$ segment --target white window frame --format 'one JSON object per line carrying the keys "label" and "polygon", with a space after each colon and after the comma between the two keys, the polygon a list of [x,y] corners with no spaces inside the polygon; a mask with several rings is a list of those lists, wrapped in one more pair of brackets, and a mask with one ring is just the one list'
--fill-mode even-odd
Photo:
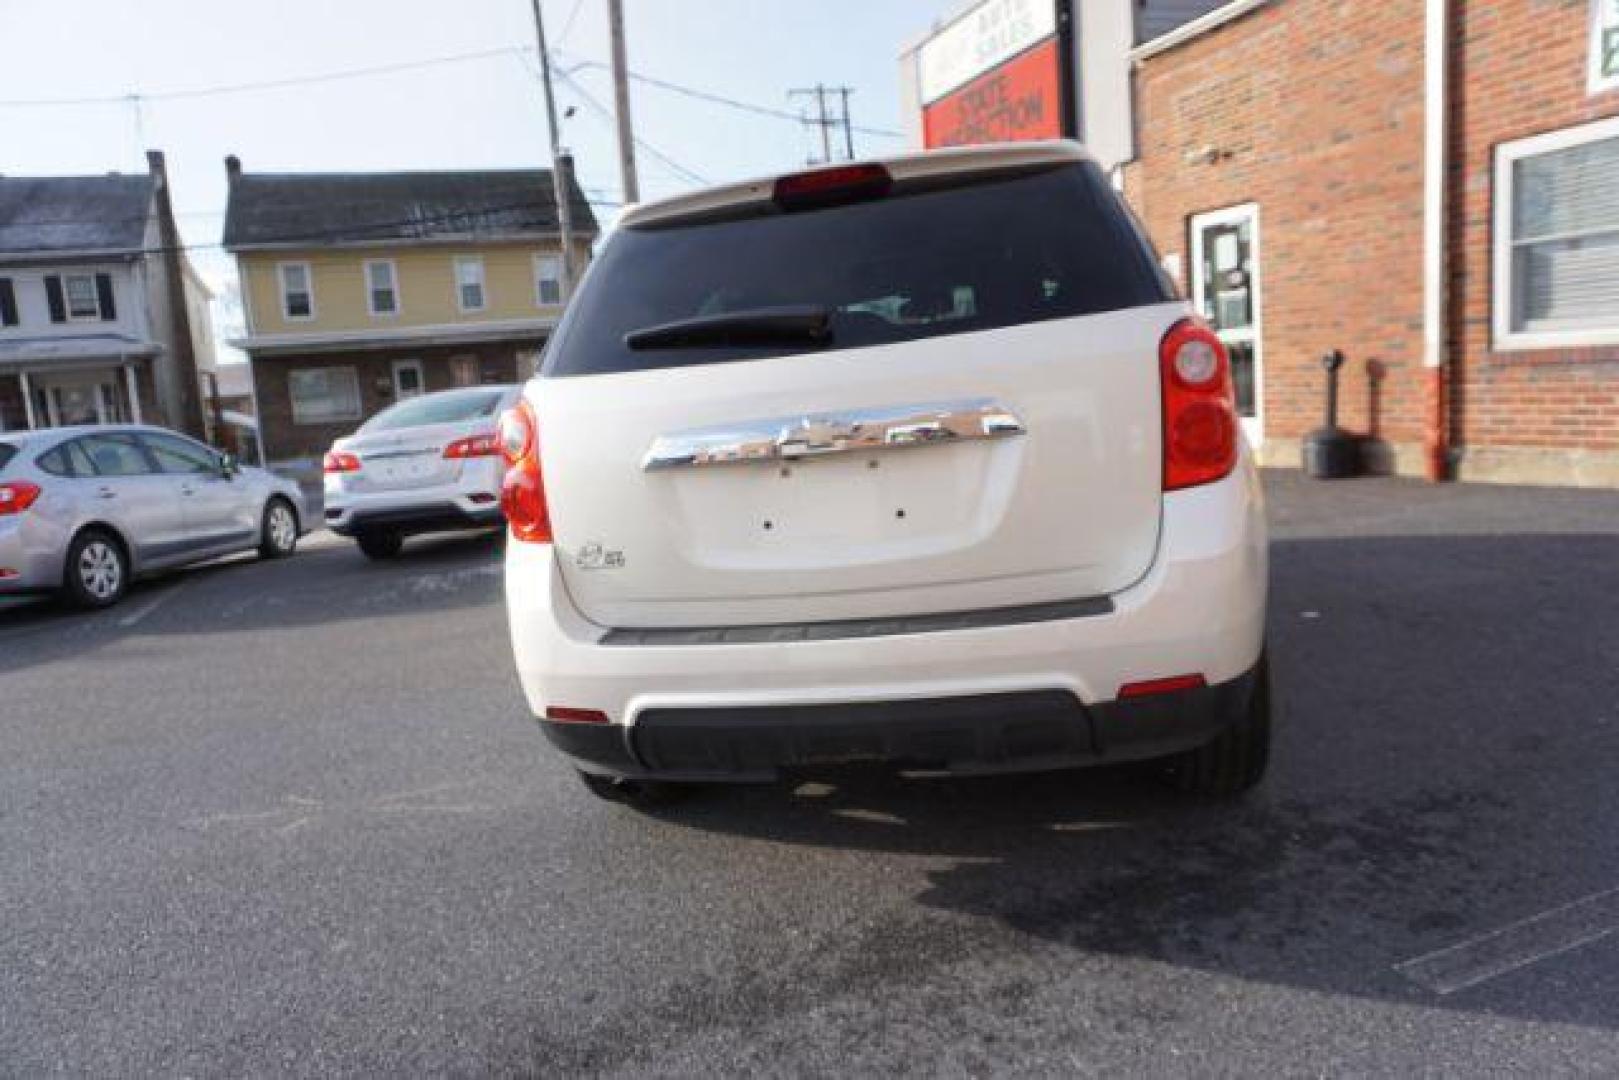
{"label": "white window frame", "polygon": [[[1592,95],[1619,89],[1619,70],[1605,76],[1602,71],[1603,29],[1619,30],[1619,0],[1590,0],[1589,56],[1588,65],[1588,92]],[[1604,7],[1611,13],[1612,23],[1606,26],[1603,16]]]}
{"label": "white window frame", "polygon": [[[481,255],[456,255],[452,262],[452,275],[458,312],[473,313],[485,311],[489,305],[489,299],[486,270],[484,259]],[[467,306],[464,302],[464,295],[461,269],[464,265],[477,267],[477,281],[481,302],[478,306]]]}
{"label": "white window frame", "polygon": [[[364,407],[361,395],[358,371],[354,366],[339,365],[326,367],[297,368],[287,371],[288,402],[294,425],[303,426],[322,426],[346,423],[358,419],[362,415]],[[292,390],[292,384],[295,376],[314,370],[345,374],[353,388],[354,410],[350,412],[315,418],[300,416],[297,397]]]}
{"label": "white window frame", "polygon": [[1513,189],[1514,165],[1520,160],[1607,139],[1619,138],[1619,116],[1579,125],[1499,145],[1495,149],[1494,210],[1492,245],[1492,346],[1495,351],[1520,351],[1619,344],[1619,319],[1612,327],[1562,330],[1513,330]]}
{"label": "white window frame", "polygon": [[[391,362],[391,373],[394,401],[398,402],[421,396],[427,393],[424,368],[421,359],[404,359]],[[401,374],[405,371],[415,371],[417,391],[408,395],[404,394],[401,385]]]}
{"label": "white window frame", "polygon": [[[543,309],[557,308],[562,306],[562,286],[563,270],[561,254],[536,254],[533,258],[533,268],[536,306]],[[545,300],[543,287],[546,282],[555,282],[558,298],[554,301]]]}
{"label": "white window frame", "polygon": [[[378,318],[392,318],[398,316],[402,308],[402,299],[400,290],[398,269],[395,260],[389,259],[364,260],[363,271],[367,311],[370,316]],[[388,290],[392,293],[393,305],[392,310],[380,310],[375,305],[376,288],[372,279],[373,267],[384,266],[388,268]]]}
{"label": "white window frame", "polygon": [[[312,267],[308,261],[290,261],[276,263],[276,274],[280,299],[280,312],[283,320],[291,322],[305,322],[315,320],[317,312]],[[295,315],[290,313],[288,304],[289,294],[287,286],[286,271],[291,268],[301,268],[304,275],[305,289],[309,303],[309,315]]]}
{"label": "white window frame", "polygon": [[[69,322],[85,322],[102,321],[104,317],[102,310],[100,295],[96,279],[97,274],[93,273],[67,273],[62,275],[63,310]],[[91,314],[75,314],[73,309],[70,283],[75,279],[88,281],[94,310]]]}
{"label": "white window frame", "polygon": [[1213,314],[1201,312],[1204,257],[1203,231],[1208,227],[1235,224],[1247,219],[1250,225],[1249,250],[1253,266],[1251,278],[1253,318],[1248,329],[1216,331],[1223,342],[1251,344],[1254,351],[1254,416],[1238,418],[1251,446],[1258,448],[1264,445],[1265,409],[1265,374],[1264,361],[1262,244],[1260,206],[1256,201],[1237,205],[1191,215],[1189,222],[1190,237],[1187,287],[1193,307],[1213,322]]}

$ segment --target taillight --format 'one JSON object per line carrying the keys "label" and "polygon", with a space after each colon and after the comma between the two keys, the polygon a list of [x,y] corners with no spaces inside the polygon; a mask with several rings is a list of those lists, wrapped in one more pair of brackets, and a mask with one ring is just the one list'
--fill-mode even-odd
{"label": "taillight", "polygon": [[352,453],[334,451],[330,451],[323,457],[323,472],[330,474],[336,474],[356,472],[361,469],[360,459]]}
{"label": "taillight", "polygon": [[1219,480],[1230,473],[1237,461],[1239,432],[1227,350],[1203,320],[1188,317],[1173,325],[1163,338],[1160,349],[1164,442],[1163,490],[1174,491]]}
{"label": "taillight", "polygon": [[515,540],[536,543],[550,543],[553,537],[541,468],[537,426],[533,411],[527,400],[520,400],[517,405],[500,416],[498,438],[500,451],[508,466],[501,488],[501,506]]}
{"label": "taillight", "polygon": [[893,180],[886,168],[878,164],[854,164],[821,169],[780,177],[773,185],[773,201],[784,210],[811,209],[884,197],[892,190]]}
{"label": "taillight", "polygon": [[445,447],[442,456],[447,459],[464,459],[502,455],[502,449],[498,434],[490,433],[456,440]]}
{"label": "taillight", "polygon": [[37,485],[28,481],[12,481],[0,485],[0,516],[15,514],[28,510],[41,495],[42,489]]}

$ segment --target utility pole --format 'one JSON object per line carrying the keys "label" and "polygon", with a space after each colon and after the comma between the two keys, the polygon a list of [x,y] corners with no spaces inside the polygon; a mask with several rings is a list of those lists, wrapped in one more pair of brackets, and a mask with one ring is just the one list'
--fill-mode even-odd
{"label": "utility pole", "polygon": [[553,162],[553,185],[562,251],[561,255],[562,273],[561,289],[563,304],[567,303],[571,297],[575,280],[571,199],[572,181],[572,158],[562,149],[551,75],[550,60],[544,31],[540,0],[531,0],[548,121],[550,146]]}
{"label": "utility pole", "polygon": [[[810,159],[809,164],[830,163],[833,159],[831,128],[841,125],[844,129],[844,141],[848,159],[853,161],[854,155],[852,128],[849,118],[848,99],[854,88],[848,87],[829,87],[818,83],[815,87],[789,90],[789,98],[813,96],[815,101],[815,115],[802,117],[802,124],[819,128],[822,151],[821,160]],[[828,97],[831,93],[841,95],[842,103],[842,116],[831,116],[828,112]]]}
{"label": "utility pole", "polygon": [[853,161],[856,157],[853,139],[851,117],[849,105],[849,98],[852,92],[852,88],[845,86],[837,88],[841,98],[841,105],[842,123],[844,128],[847,159]]}
{"label": "utility pole", "polygon": [[607,0],[610,26],[612,68],[623,201],[628,204],[639,202],[639,192],[631,112],[622,0]]}

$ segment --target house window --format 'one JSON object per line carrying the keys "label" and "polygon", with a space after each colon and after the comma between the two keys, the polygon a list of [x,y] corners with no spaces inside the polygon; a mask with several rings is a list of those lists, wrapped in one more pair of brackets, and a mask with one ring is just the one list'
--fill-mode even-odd
{"label": "house window", "polygon": [[464,312],[482,311],[486,302],[484,267],[483,258],[474,256],[462,256],[455,259],[454,263],[458,305],[460,310]]}
{"label": "house window", "polygon": [[0,278],[0,327],[18,325],[20,321],[13,282],[10,278]]}
{"label": "house window", "polygon": [[281,263],[278,268],[284,317],[290,320],[306,320],[314,317],[311,267],[306,263]]}
{"label": "house window", "polygon": [[68,317],[72,320],[99,320],[102,316],[94,275],[84,274],[73,274],[63,278]]}
{"label": "house window", "polygon": [[1619,89],[1619,0],[1591,0],[1591,27],[1589,89],[1593,93]]}
{"label": "house window", "polygon": [[289,389],[294,423],[299,424],[327,424],[357,419],[360,415],[360,397],[357,373],[353,367],[330,367],[296,370],[288,372]]}
{"label": "house window", "polygon": [[535,274],[538,304],[543,307],[560,305],[562,301],[562,262],[559,256],[544,255],[535,257]]}
{"label": "house window", "polygon": [[1493,317],[1496,348],[1527,349],[1619,343],[1619,184],[1619,117],[1505,144],[1497,148]]}
{"label": "house window", "polygon": [[384,316],[398,314],[398,302],[397,275],[395,264],[390,260],[373,260],[365,263],[369,314],[376,316]]}

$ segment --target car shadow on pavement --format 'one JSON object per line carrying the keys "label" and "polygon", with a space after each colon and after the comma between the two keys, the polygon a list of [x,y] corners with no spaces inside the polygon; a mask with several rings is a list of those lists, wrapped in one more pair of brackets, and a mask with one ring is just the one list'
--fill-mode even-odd
{"label": "car shadow on pavement", "polygon": [[452,534],[414,538],[397,558],[374,562],[362,555],[354,544],[316,532],[292,558],[264,562],[252,554],[232,556],[136,581],[119,604],[101,611],[81,611],[51,596],[12,599],[0,606],[0,671],[81,655],[136,634],[215,634],[279,629],[418,614],[425,606],[438,610],[496,605],[500,596],[503,538],[497,533]]}
{"label": "car shadow on pavement", "polygon": [[1611,780],[1619,763],[1619,574],[1611,535],[1495,536],[1282,540],[1273,546],[1271,641],[1278,708],[1272,771],[1264,786],[1240,801],[1211,803],[1171,792],[1148,765],[972,780],[905,780],[859,770],[823,772],[790,785],[706,790],[659,815],[684,827],[783,843],[938,858],[912,909],[878,913],[846,954],[864,969],[953,963],[960,935],[928,931],[917,910],[967,917],[1011,929],[1026,949],[1059,944],[1087,954],[1125,956],[1317,991],[1619,1029],[1619,971],[1588,972],[1571,987],[1555,981],[1559,962],[1581,963],[1578,951],[1445,995],[1400,974],[1396,965],[1619,885],[1619,797]]}

